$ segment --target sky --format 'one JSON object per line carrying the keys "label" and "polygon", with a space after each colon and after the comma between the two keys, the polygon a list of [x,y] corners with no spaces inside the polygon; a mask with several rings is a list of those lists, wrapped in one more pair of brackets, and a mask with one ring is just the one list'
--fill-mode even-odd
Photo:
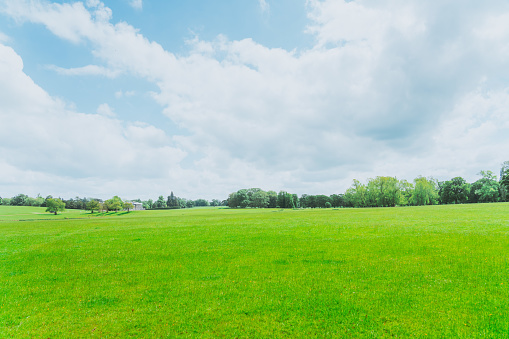
{"label": "sky", "polygon": [[229,193],[251,187],[302,194],[341,194],[357,179],[364,182],[377,176],[394,176],[411,181],[419,175],[444,180],[460,176],[473,183],[481,170],[497,171],[509,157],[509,2],[503,0],[442,0],[438,1],[396,0],[222,0],[216,1],[194,0],[124,0],[98,1],[0,0],[0,197],[11,197],[20,193],[45,196],[109,198],[116,194],[125,199],[147,199],[174,194],[189,199],[226,199]]}

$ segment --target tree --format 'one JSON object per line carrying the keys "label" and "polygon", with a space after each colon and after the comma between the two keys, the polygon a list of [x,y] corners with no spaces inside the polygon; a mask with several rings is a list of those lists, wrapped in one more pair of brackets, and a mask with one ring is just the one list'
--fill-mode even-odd
{"label": "tree", "polygon": [[46,204],[47,205],[46,212],[50,212],[55,214],[56,216],[58,211],[59,211],[63,212],[65,209],[65,204],[61,199],[57,199],[49,198],[51,199],[47,199]]}
{"label": "tree", "polygon": [[354,178],[352,186],[345,192],[345,199],[348,205],[355,207],[366,207],[368,202],[368,194],[367,187]]}
{"label": "tree", "polygon": [[123,207],[125,210],[126,208],[129,213],[130,209],[134,209],[134,207],[133,203],[129,202],[124,202]]}
{"label": "tree", "polygon": [[166,203],[167,207],[172,208],[180,208],[179,199],[174,194],[172,190],[170,196],[169,195]]}
{"label": "tree", "polygon": [[18,195],[12,198],[10,202],[10,205],[13,206],[25,206],[29,198],[27,195],[23,194],[18,194]]}
{"label": "tree", "polygon": [[251,202],[250,206],[254,208],[264,208],[268,207],[269,203],[269,195],[264,191],[261,190],[254,193],[253,194],[251,198]]}
{"label": "tree", "polygon": [[410,201],[411,204],[416,206],[425,205],[432,205],[437,204],[439,200],[438,189],[438,184],[436,180],[432,178],[426,178],[420,176],[414,180],[415,187],[411,196]]}
{"label": "tree", "polygon": [[114,198],[105,201],[104,204],[108,212],[109,211],[116,211],[116,212],[122,209],[123,209],[123,201],[117,196],[112,197]]}
{"label": "tree", "polygon": [[157,208],[155,209],[161,208],[165,208],[167,206],[166,203],[166,202],[163,196],[159,196],[158,200],[153,204],[153,208]]}
{"label": "tree", "polygon": [[86,209],[91,211],[92,215],[94,212],[94,210],[98,210],[100,209],[100,205],[99,201],[92,199],[87,203],[86,208]]}
{"label": "tree", "polygon": [[330,197],[325,195],[316,195],[316,207],[321,208],[327,208],[327,203],[332,206],[332,205],[330,202]]}
{"label": "tree", "polygon": [[494,202],[498,201],[499,197],[500,183],[496,179],[496,177],[493,172],[489,171],[482,171],[478,174],[482,176],[482,178],[478,180],[472,185],[470,193],[470,197],[472,197],[473,202],[482,202],[480,203]]}
{"label": "tree", "polygon": [[500,188],[500,194],[502,201],[506,201],[509,200],[509,161],[505,161],[502,165],[502,167],[500,171],[500,182],[499,180]]}
{"label": "tree", "polygon": [[447,204],[452,204],[465,203],[468,201],[468,197],[470,190],[470,185],[461,177],[455,177],[450,180],[445,182],[441,185],[439,193],[442,203]]}
{"label": "tree", "polygon": [[203,207],[210,206],[210,203],[205,199],[198,199],[194,201],[194,206],[199,207]]}
{"label": "tree", "polygon": [[153,204],[154,204],[152,199],[148,199],[147,201],[143,201],[142,204],[144,209],[151,209],[153,208]]}
{"label": "tree", "polygon": [[335,208],[344,206],[344,195],[342,194],[333,194],[330,196],[331,206]]}
{"label": "tree", "polygon": [[268,208],[276,208],[277,204],[277,194],[275,191],[269,190],[267,193],[269,201],[268,204]]}

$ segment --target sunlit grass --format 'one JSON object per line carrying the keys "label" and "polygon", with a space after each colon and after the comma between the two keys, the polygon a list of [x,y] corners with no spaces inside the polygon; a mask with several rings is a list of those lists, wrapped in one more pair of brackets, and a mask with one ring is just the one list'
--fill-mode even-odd
{"label": "sunlit grass", "polygon": [[509,335],[509,204],[489,204],[403,208],[324,210],[239,210],[213,209],[141,211],[88,218],[85,212],[59,216],[48,214],[48,219],[19,222],[30,210],[18,210],[23,216],[15,217],[11,208],[0,207],[0,286],[0,337],[130,337],[238,337],[243,338],[304,337],[424,337],[503,338]]}

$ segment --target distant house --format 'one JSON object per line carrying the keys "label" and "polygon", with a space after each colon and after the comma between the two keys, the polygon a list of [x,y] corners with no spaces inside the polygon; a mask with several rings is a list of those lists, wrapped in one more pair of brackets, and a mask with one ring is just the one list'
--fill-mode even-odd
{"label": "distant house", "polygon": [[142,203],[129,201],[127,201],[125,202],[129,202],[133,205],[133,209],[131,209],[135,211],[138,210],[144,210]]}

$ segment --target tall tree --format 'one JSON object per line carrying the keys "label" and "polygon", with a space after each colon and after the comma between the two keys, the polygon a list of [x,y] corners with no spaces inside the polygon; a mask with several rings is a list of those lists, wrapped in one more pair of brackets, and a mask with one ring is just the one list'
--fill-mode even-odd
{"label": "tall tree", "polygon": [[92,199],[87,203],[86,209],[91,211],[92,215],[94,212],[94,210],[99,210],[100,206],[100,205],[99,201]]}
{"label": "tall tree", "polygon": [[50,212],[55,214],[56,216],[57,214],[57,212],[61,211],[62,213],[65,209],[65,203],[60,199],[55,199],[51,198],[46,201],[47,209],[46,207],[46,212]]}
{"label": "tall tree", "polygon": [[123,209],[127,209],[128,213],[130,210],[130,209],[134,209],[134,207],[133,203],[129,202],[124,202],[123,207]]}
{"label": "tall tree", "polygon": [[468,197],[470,190],[470,185],[461,177],[455,177],[450,180],[443,183],[442,184],[439,192],[442,203],[447,204],[452,204],[465,203],[468,201]]}
{"label": "tall tree", "polygon": [[109,211],[118,211],[123,209],[123,201],[118,196],[114,196],[114,197],[110,199],[105,201],[104,204],[108,212]]}
{"label": "tall tree", "polygon": [[414,189],[410,200],[411,204],[416,206],[423,205],[432,205],[437,204],[439,200],[438,189],[438,184],[436,180],[432,178],[420,177],[414,179]]}
{"label": "tall tree", "polygon": [[252,194],[251,201],[251,205],[249,206],[256,208],[264,208],[268,207],[269,201],[269,196],[266,191],[260,190]]}
{"label": "tall tree", "polygon": [[505,161],[502,165],[500,172],[500,182],[499,180],[500,188],[500,194],[502,201],[508,201],[509,199],[509,161]]}
{"label": "tall tree", "polygon": [[493,202],[497,202],[499,198],[500,183],[497,180],[495,174],[491,171],[482,171],[478,174],[483,177],[472,184],[470,196],[473,196],[475,200],[482,203]]}

